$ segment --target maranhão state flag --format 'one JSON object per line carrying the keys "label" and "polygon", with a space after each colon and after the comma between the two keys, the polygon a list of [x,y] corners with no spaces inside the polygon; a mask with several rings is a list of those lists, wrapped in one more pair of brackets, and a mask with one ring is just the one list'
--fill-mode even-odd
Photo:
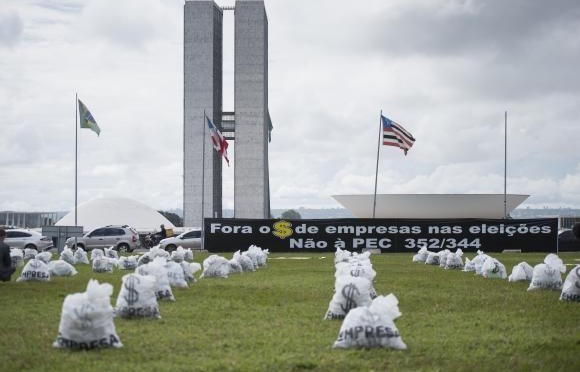
{"label": "maranh\u00e3o state flag", "polygon": [[221,133],[208,117],[206,114],[206,118],[208,125],[214,149],[222,156],[223,156],[229,167],[229,160],[227,154],[228,143]]}
{"label": "maranh\u00e3o state flag", "polygon": [[407,151],[414,145],[415,139],[411,134],[399,124],[387,118],[381,114],[381,119],[383,130],[383,145],[390,146],[398,147],[403,150],[405,155],[407,155]]}

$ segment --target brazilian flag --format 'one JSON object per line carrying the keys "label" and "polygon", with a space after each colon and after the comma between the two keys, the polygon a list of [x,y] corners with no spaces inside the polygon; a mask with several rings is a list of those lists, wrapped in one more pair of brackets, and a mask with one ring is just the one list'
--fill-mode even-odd
{"label": "brazilian flag", "polygon": [[79,98],[78,100],[79,109],[80,125],[81,128],[86,128],[90,129],[99,135],[100,133],[100,129],[92,115],[85,105]]}

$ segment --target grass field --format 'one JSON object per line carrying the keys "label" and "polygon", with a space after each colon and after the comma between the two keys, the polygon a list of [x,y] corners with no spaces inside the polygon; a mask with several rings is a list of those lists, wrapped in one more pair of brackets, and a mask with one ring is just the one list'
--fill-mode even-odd
{"label": "grass field", "polygon": [[[76,265],[79,275],[69,278],[55,277],[49,282],[15,282],[19,269],[10,283],[0,283],[1,322],[0,353],[0,371],[294,371],[307,370],[330,371],[457,371],[533,371],[580,371],[580,303],[559,302],[560,291],[526,292],[528,283],[513,283],[411,262],[412,254],[386,254],[370,256],[376,273],[375,288],[379,294],[395,293],[402,315],[395,322],[409,350],[399,351],[382,349],[360,350],[335,350],[331,348],[338,334],[342,320],[322,320],[334,291],[334,254],[325,254],[271,254],[268,266],[252,273],[237,274],[225,279],[210,278],[198,280],[187,289],[173,289],[176,302],[160,302],[161,320],[114,320],[123,348],[75,352],[55,349],[51,345],[57,335],[63,300],[67,294],[84,291],[90,277],[113,284],[115,291],[111,299],[114,307],[124,271],[118,270],[111,274],[94,274],[87,265]],[[512,266],[523,260],[533,265],[541,262],[546,254],[512,254],[494,254],[511,273]],[[580,253],[563,253],[559,256],[568,264],[580,264]],[[195,255],[195,262],[202,262],[207,255]],[[280,259],[299,257],[309,259]]]}

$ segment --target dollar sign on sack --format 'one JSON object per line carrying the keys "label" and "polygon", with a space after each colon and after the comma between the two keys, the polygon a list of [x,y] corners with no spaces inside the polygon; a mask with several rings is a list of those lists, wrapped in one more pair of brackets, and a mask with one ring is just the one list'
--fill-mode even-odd
{"label": "dollar sign on sack", "polygon": [[356,268],[352,269],[350,273],[351,275],[351,276],[355,277],[359,277],[360,273],[360,268],[357,266]]}
{"label": "dollar sign on sack", "polygon": [[139,294],[135,289],[135,284],[136,284],[140,283],[140,279],[133,275],[131,275],[125,280],[124,285],[126,292],[124,298],[127,302],[129,306],[133,306],[139,299]]}
{"label": "dollar sign on sack", "polygon": [[84,303],[79,307],[74,309],[74,312],[81,324],[81,328],[86,329],[92,328],[92,323],[91,314],[94,310],[92,305],[88,303]]}
{"label": "dollar sign on sack", "polygon": [[577,279],[575,285],[576,288],[580,289],[580,267],[576,267],[575,272],[575,273],[577,277]]}
{"label": "dollar sign on sack", "polygon": [[495,274],[498,273],[499,273],[500,269],[498,264],[495,262],[494,261],[494,266],[492,270],[490,271]]}
{"label": "dollar sign on sack", "polygon": [[355,300],[355,296],[360,294],[360,292],[354,283],[350,283],[346,285],[342,289],[341,293],[343,297],[344,297],[346,301],[344,306],[341,304],[340,306],[343,311],[343,312],[348,313],[349,310],[357,307],[357,304]]}
{"label": "dollar sign on sack", "polygon": [[36,269],[40,267],[41,265],[40,261],[38,259],[34,259],[30,261],[30,266],[31,268]]}
{"label": "dollar sign on sack", "polygon": [[284,239],[292,235],[293,234],[293,230],[291,228],[292,224],[291,223],[287,221],[282,220],[273,224],[274,231],[271,233],[275,236],[281,238],[279,239]]}

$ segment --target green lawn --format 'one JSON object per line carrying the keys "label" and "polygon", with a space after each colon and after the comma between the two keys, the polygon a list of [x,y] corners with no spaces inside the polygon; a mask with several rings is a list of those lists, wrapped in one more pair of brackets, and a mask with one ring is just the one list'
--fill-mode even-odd
{"label": "green lawn", "polygon": [[[226,279],[211,278],[198,280],[187,289],[172,289],[177,302],[160,302],[161,320],[114,320],[123,348],[75,352],[53,348],[52,344],[57,334],[63,300],[67,294],[84,291],[90,277],[113,284],[115,291],[111,299],[114,307],[124,271],[118,270],[111,274],[94,274],[87,265],[77,265],[78,275],[71,278],[54,278],[49,282],[15,282],[19,269],[10,283],[0,283],[0,301],[1,305],[0,370],[5,371],[276,371],[314,370],[329,371],[439,370],[444,371],[580,370],[580,303],[559,302],[560,291],[526,292],[528,283],[509,283],[505,280],[483,278],[474,274],[448,270],[411,262],[412,254],[386,254],[370,256],[376,273],[375,288],[379,294],[395,293],[402,315],[395,322],[409,350],[399,351],[382,349],[362,350],[335,350],[331,348],[339,332],[342,320],[323,320],[334,288],[334,253],[322,254],[271,254],[268,266],[252,273],[236,274]],[[533,265],[541,262],[546,254],[512,254],[491,254],[500,260],[511,274],[512,266],[524,260]],[[580,253],[564,253],[559,256],[568,264],[580,264]],[[195,262],[202,262],[207,255],[195,255]],[[298,256],[310,258],[302,260],[278,258]]]}

